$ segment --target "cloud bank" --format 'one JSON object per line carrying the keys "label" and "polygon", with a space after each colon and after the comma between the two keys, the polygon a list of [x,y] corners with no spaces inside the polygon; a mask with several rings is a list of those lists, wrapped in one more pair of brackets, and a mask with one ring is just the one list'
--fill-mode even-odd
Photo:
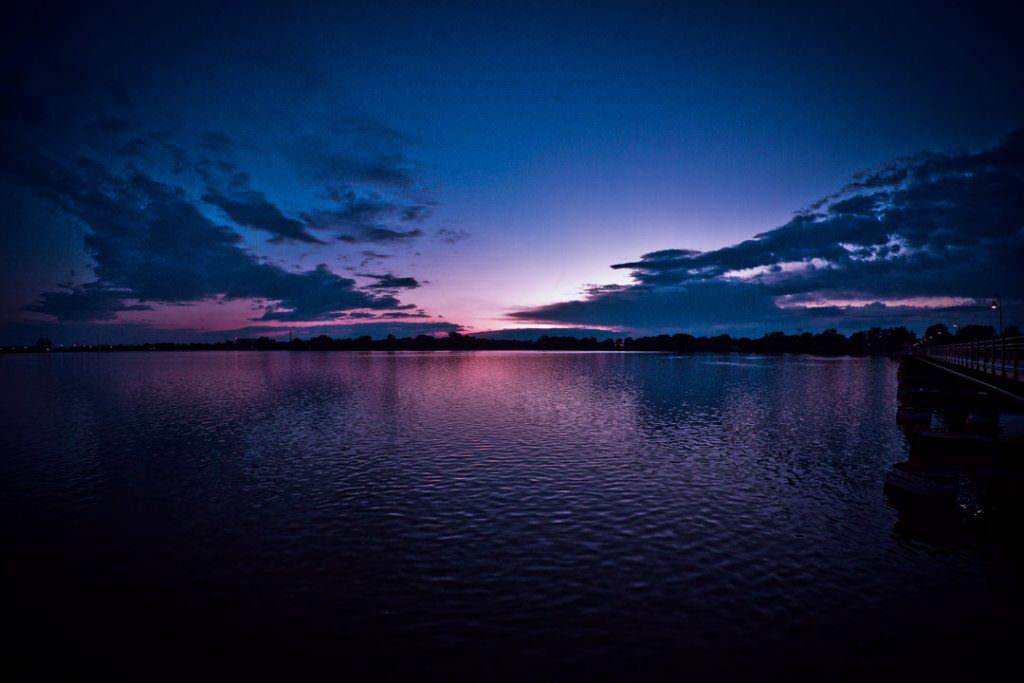
{"label": "cloud bank", "polygon": [[629,269],[634,285],[590,288],[583,298],[517,311],[510,316],[520,321],[620,326],[641,330],[690,329],[694,330],[792,328],[799,326],[889,324],[979,313],[984,307],[971,302],[998,296],[1006,303],[1024,298],[1024,280],[1018,271],[1024,260],[1024,130],[1017,130],[992,149],[976,153],[929,153],[891,162],[877,169],[856,175],[849,184],[795,215],[789,223],[738,244],[703,253],[683,248],[654,251],[636,260],[611,265],[617,269]]}
{"label": "cloud bank", "polygon": [[[336,273],[325,263],[338,252],[317,254],[331,244],[408,242],[423,235],[422,224],[430,218],[432,202],[421,189],[405,150],[409,141],[399,132],[370,120],[344,119],[327,130],[305,131],[281,146],[294,171],[317,198],[299,197],[305,206],[288,211],[257,188],[239,160],[240,143],[222,132],[152,131],[134,119],[135,108],[128,93],[95,87],[80,73],[76,81],[61,69],[42,68],[10,74],[3,89],[4,103],[0,111],[0,180],[30,189],[62,217],[82,227],[84,249],[92,260],[92,276],[42,292],[23,309],[67,323],[116,322],[122,313],[153,310],[156,304],[188,305],[207,301],[250,300],[260,314],[252,320],[279,323],[331,321],[359,311],[369,319],[387,312],[405,317],[415,305],[401,302],[397,293],[421,286],[417,278],[387,272],[367,287]],[[272,262],[251,247],[261,237],[279,248],[299,245],[313,250],[304,255],[325,261],[311,269],[287,265],[294,252],[285,251]],[[58,99],[52,89],[81,82]]]}

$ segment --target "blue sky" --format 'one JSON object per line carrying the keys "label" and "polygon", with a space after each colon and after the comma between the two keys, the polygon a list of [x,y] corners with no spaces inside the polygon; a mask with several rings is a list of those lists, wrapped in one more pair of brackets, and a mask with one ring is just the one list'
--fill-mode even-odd
{"label": "blue sky", "polygon": [[1016,24],[996,6],[865,3],[838,8],[821,3],[628,3],[305,3],[139,8],[132,5],[40,3],[5,26],[0,245],[4,258],[0,329],[12,343],[44,331],[65,341],[200,337],[285,330],[382,333],[566,326],[601,327],[630,333],[731,331],[988,321],[986,299],[999,295],[1012,321],[1024,290],[1011,264],[1024,253],[1020,140],[1024,98]]}

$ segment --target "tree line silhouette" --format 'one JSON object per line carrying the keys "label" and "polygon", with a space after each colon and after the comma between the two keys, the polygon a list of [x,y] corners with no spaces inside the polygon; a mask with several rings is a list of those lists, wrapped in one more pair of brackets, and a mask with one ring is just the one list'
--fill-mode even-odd
{"label": "tree line silhouette", "polygon": [[[819,333],[803,332],[795,334],[772,332],[755,339],[726,335],[698,337],[683,333],[652,336],[599,339],[594,337],[542,336],[536,340],[489,339],[453,332],[444,337],[421,335],[415,337],[374,339],[368,336],[343,339],[323,335],[307,339],[276,340],[268,337],[226,340],[221,342],[57,345],[47,338],[40,338],[33,346],[6,346],[1,352],[160,351],[189,351],[212,350],[247,351],[289,350],[386,351],[481,350],[649,351],[680,352],[797,353],[824,355],[886,355],[904,352],[916,344],[938,344],[992,339],[997,336],[992,326],[968,325],[951,332],[943,323],[928,327],[922,338],[904,326],[888,328],[875,327],[846,336],[832,328]],[[1020,330],[1010,325],[1002,336],[1020,336]]]}

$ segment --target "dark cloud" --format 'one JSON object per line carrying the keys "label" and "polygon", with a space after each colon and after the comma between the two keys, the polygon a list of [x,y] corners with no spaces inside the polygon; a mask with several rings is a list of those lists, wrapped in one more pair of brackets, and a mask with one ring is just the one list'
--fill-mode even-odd
{"label": "dark cloud", "polygon": [[383,319],[404,319],[427,318],[431,317],[423,311],[418,311],[413,313],[397,312],[389,312],[381,314],[379,317]]}
{"label": "dark cloud", "polygon": [[631,268],[639,282],[649,284],[681,284],[718,278],[737,271],[791,264],[801,264],[781,277],[769,272],[760,277],[778,292],[826,290],[895,296],[986,296],[998,291],[1007,296],[1024,296],[1024,284],[1008,265],[1024,256],[1024,148],[1024,137],[1019,132],[995,149],[972,155],[931,155],[914,158],[913,165],[890,177],[904,179],[885,190],[833,199],[825,213],[799,214],[786,225],[734,246],[700,254],[661,252],[645,255],[640,261],[618,264],[613,268]]}
{"label": "dark cloud", "polygon": [[335,140],[336,148],[355,150],[358,156],[389,155],[405,157],[407,148],[415,143],[414,139],[404,132],[375,119],[357,116],[345,116],[334,119],[328,131]]}
{"label": "dark cloud", "polygon": [[347,186],[355,184],[385,187],[406,192],[416,186],[412,163],[406,152],[411,140],[401,132],[382,124],[364,119],[349,119],[337,122],[327,135],[302,135],[293,140],[287,151],[298,169],[309,178],[326,186]]}
{"label": "dark cloud", "polygon": [[464,230],[443,228],[437,231],[437,237],[443,242],[450,244],[454,244],[469,238],[469,233]]}
{"label": "dark cloud", "polygon": [[245,296],[277,300],[278,304],[272,309],[266,311],[260,320],[298,321],[327,320],[337,317],[344,310],[356,308],[387,309],[404,308],[397,299],[389,295],[375,295],[356,289],[353,280],[340,277],[321,264],[315,270],[301,273],[288,272],[286,277],[278,277],[275,282],[267,282],[262,290],[269,293],[255,292]]}
{"label": "dark cloud", "polygon": [[126,303],[135,296],[131,290],[107,288],[96,283],[79,287],[71,287],[61,290],[42,293],[38,301],[25,307],[28,311],[53,315],[59,320],[67,322],[78,322],[114,320],[119,312],[151,310],[150,306],[138,303],[134,304]]}
{"label": "dark cloud", "polygon": [[318,334],[325,334],[329,336],[343,338],[363,336],[370,336],[374,338],[382,338],[393,335],[399,338],[414,337],[422,334],[427,335],[435,335],[462,331],[462,327],[456,324],[443,321],[419,322],[382,321],[374,323],[362,323],[357,325],[345,326],[340,325],[318,328],[304,328],[303,336]]}
{"label": "dark cloud", "polygon": [[401,132],[382,124],[365,119],[347,118],[337,123],[325,134],[307,134],[294,139],[286,150],[301,174],[323,188],[324,195],[334,205],[306,211],[302,217],[308,228],[329,232],[339,240],[348,243],[384,243],[408,241],[423,236],[423,230],[410,224],[422,224],[432,216],[432,202],[414,177],[415,166],[406,153],[412,141]]}
{"label": "dark cloud", "polygon": [[697,282],[684,287],[658,287],[643,285],[601,291],[581,300],[558,303],[512,313],[510,317],[525,321],[583,325],[619,326],[637,329],[653,329],[677,327],[683,324],[702,326],[743,323],[752,320],[767,320],[778,316],[780,312],[765,287],[720,281]]}
{"label": "dark cloud", "polygon": [[371,264],[380,262],[389,258],[393,258],[393,254],[378,253],[371,250],[364,250],[359,253],[363,257],[360,261],[359,267],[365,267]]}
{"label": "dark cloud", "polygon": [[360,194],[350,189],[343,192],[331,192],[330,196],[335,202],[334,207],[310,212],[303,217],[308,225],[314,228],[331,232],[341,241],[353,243],[358,242],[381,243],[411,240],[422,235],[422,230],[418,228],[407,229],[400,227],[404,224],[426,220],[430,214],[430,209],[426,205],[409,203],[385,197],[378,193]]}
{"label": "dark cloud", "polygon": [[[392,292],[420,284],[413,278],[395,278],[386,285],[361,289],[354,280],[336,274],[323,264],[310,271],[261,259],[245,249],[242,229],[270,233],[272,242],[298,242],[318,246],[326,243],[311,232],[319,226],[305,219],[322,209],[309,207],[294,218],[252,185],[250,177],[235,159],[241,145],[220,131],[208,131],[199,135],[142,129],[134,122],[131,102],[79,74],[78,81],[67,73],[50,74],[43,66],[4,79],[0,116],[0,175],[6,181],[32,190],[58,212],[84,228],[84,248],[93,261],[94,282],[42,292],[25,310],[52,315],[64,321],[114,321],[121,312],[144,310],[151,304],[187,303],[213,299],[252,299],[260,304],[261,320],[283,322],[330,320],[349,310],[408,310]],[[428,219],[431,209],[421,200],[386,197],[375,191],[342,191],[327,209],[347,219],[344,232],[334,234],[349,241],[392,242],[417,238],[423,231],[410,225]],[[355,176],[378,179],[412,167],[403,153],[408,141],[398,132],[365,120],[348,120],[337,131],[325,130],[307,134],[308,142],[328,152],[345,151],[361,169]],[[231,224],[227,226],[210,217],[216,210]],[[411,178],[390,185],[412,188]],[[341,135],[340,148],[332,139]]]}
{"label": "dark cloud", "polygon": [[376,283],[370,285],[370,289],[412,289],[420,287],[421,283],[412,277],[396,277],[390,273],[384,274],[379,274],[359,273],[360,276],[376,279]]}
{"label": "dark cloud", "polygon": [[419,223],[424,221],[432,215],[432,211],[429,206],[421,205],[410,205],[403,208],[401,212],[401,222],[412,222]]}
{"label": "dark cloud", "polygon": [[269,202],[263,194],[252,190],[248,190],[231,197],[212,191],[203,195],[203,201],[218,207],[233,221],[240,226],[268,232],[274,235],[274,240],[288,240],[318,244],[324,243],[308,232],[302,222],[284,216],[280,209]]}
{"label": "dark cloud", "polygon": [[337,239],[342,242],[351,243],[367,242],[376,243],[383,243],[412,240],[423,235],[421,230],[417,229],[406,231],[399,231],[388,228],[376,227],[365,227],[347,234],[340,235]]}
{"label": "dark cloud", "polygon": [[194,165],[208,188],[203,200],[221,208],[231,220],[240,226],[272,233],[276,241],[294,241],[318,244],[325,243],[309,231],[322,229],[341,241],[351,243],[382,243],[412,240],[423,235],[421,228],[409,227],[410,223],[422,223],[431,217],[432,208],[420,199],[412,200],[385,194],[371,189],[339,188],[329,182],[324,189],[324,196],[330,205],[311,208],[301,213],[301,220],[288,217],[262,193],[250,188],[250,178],[231,161],[222,157],[214,159],[204,159]]}
{"label": "dark cloud", "polygon": [[[1017,131],[995,148],[978,153],[922,154],[887,165],[881,170],[858,175],[854,181],[780,227],[733,246],[702,253],[684,249],[669,249],[646,254],[639,260],[611,266],[631,269],[634,286],[590,289],[583,299],[515,312],[512,317],[522,320],[582,324],[623,325],[640,328],[704,326],[755,321],[766,324],[803,318],[824,319],[828,310],[776,306],[778,298],[809,294],[820,300],[886,300],[921,297],[983,298],[998,295],[1010,300],[1024,299],[1024,280],[1017,271],[1024,260],[1024,131]],[[874,308],[871,315],[894,319],[910,315],[907,307]],[[851,308],[831,310],[832,316],[848,320],[857,315]]]}
{"label": "dark cloud", "polygon": [[164,184],[138,172],[125,176],[113,174],[97,163],[81,158],[68,167],[50,158],[21,156],[14,168],[18,178],[86,227],[85,246],[95,263],[96,282],[72,291],[48,292],[30,310],[52,314],[63,320],[108,319],[115,310],[129,310],[116,293],[141,302],[171,302],[196,301],[215,297],[259,299],[274,302],[265,312],[264,320],[325,320],[337,312],[355,308],[393,309],[401,306],[393,296],[368,293],[357,288],[353,280],[336,275],[323,265],[306,272],[294,272],[260,261],[241,247],[241,236],[229,227],[215,224],[190,202],[182,188]]}
{"label": "dark cloud", "polygon": [[239,227],[267,232],[273,235],[271,242],[300,242],[312,244],[324,244],[324,242],[310,233],[303,221],[288,217],[262,193],[252,188],[250,175],[243,171],[229,158],[233,148],[232,142],[226,135],[208,132],[201,136],[199,147],[203,152],[212,151],[220,154],[214,158],[204,157],[195,161],[185,163],[196,173],[206,186],[206,190],[202,197],[203,201],[218,208]]}

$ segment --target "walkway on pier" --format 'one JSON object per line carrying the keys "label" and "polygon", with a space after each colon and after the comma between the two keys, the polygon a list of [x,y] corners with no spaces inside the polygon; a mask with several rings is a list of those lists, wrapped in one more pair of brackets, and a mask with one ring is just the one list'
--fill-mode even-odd
{"label": "walkway on pier", "polygon": [[914,356],[931,366],[985,387],[1013,400],[1024,402],[1024,336],[1008,338],[1000,338],[984,341],[918,347],[914,351]]}

